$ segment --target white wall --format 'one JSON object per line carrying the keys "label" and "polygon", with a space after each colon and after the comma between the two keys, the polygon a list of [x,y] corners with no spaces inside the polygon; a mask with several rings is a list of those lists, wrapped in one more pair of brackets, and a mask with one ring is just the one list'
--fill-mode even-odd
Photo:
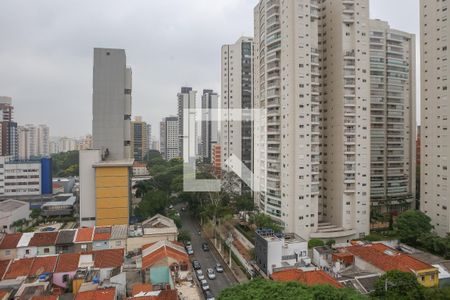
{"label": "white wall", "polygon": [[95,226],[96,206],[95,181],[95,169],[93,168],[93,164],[101,161],[101,150],[80,150],[79,160],[80,182],[80,226]]}

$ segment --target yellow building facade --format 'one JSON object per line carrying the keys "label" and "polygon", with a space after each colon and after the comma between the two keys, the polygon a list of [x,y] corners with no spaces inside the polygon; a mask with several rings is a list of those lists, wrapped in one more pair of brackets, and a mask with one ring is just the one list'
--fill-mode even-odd
{"label": "yellow building facade", "polygon": [[131,183],[130,179],[132,163],[126,162],[103,162],[95,165],[95,183],[96,205],[96,226],[117,225],[128,224],[129,222]]}

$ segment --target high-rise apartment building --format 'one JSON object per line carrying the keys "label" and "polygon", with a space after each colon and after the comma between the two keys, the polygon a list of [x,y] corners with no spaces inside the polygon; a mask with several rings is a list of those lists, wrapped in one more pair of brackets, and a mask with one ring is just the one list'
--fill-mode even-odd
{"label": "high-rise apartment building", "polygon": [[147,124],[147,146],[148,150],[152,149],[152,128],[151,124]]}
{"label": "high-rise apartment building", "polygon": [[201,156],[204,162],[210,164],[212,161],[212,146],[218,142],[218,126],[219,122],[218,109],[218,94],[212,90],[204,89],[201,100],[202,115],[201,124]]}
{"label": "high-rise apartment building", "polygon": [[131,124],[131,143],[133,156],[136,161],[142,162],[149,149],[148,146],[148,126],[146,122],[142,121],[142,117],[137,116]]}
{"label": "high-rise apartment building", "polygon": [[160,150],[162,157],[166,160],[170,160],[174,158],[179,158],[179,126],[179,122],[178,117],[173,116],[171,117],[167,117],[163,119],[160,123]]}
{"label": "high-rise apartment building", "polygon": [[415,159],[416,119],[415,58],[415,35],[390,28],[387,22],[376,20],[370,20],[370,88],[371,96],[370,100],[371,120],[371,209],[378,213],[387,213],[396,214],[415,207],[416,164]]}
{"label": "high-rise apartment building", "polygon": [[49,135],[49,127],[46,125],[40,124],[42,125],[38,125],[37,130],[37,141],[38,155],[43,156],[47,156],[50,154],[49,143],[50,136]]}
{"label": "high-rise apartment building", "polygon": [[[180,92],[177,94],[178,102],[178,116],[179,144],[178,148],[179,152],[177,156],[179,157],[183,157],[184,146],[191,148],[186,151],[186,155],[190,157],[195,157],[197,135],[195,118],[190,118],[187,120],[185,120],[184,115],[187,110],[196,108],[196,92],[190,87],[182,87]],[[195,135],[188,141],[188,133],[191,131],[195,132]],[[188,146],[189,141],[191,143],[189,147]]]}
{"label": "high-rise apartment building", "polygon": [[93,148],[102,150],[102,155],[106,156],[110,159],[128,159],[132,157],[131,152],[131,91],[132,75],[131,68],[127,67],[126,62],[126,55],[124,49],[112,49],[94,48],[93,96]]}
{"label": "high-rise apartment building", "polygon": [[450,175],[450,137],[449,133],[450,127],[450,107],[449,100],[450,96],[449,79],[449,56],[450,44],[448,35],[450,12],[448,1],[430,1],[420,0],[421,30],[421,99],[421,152],[420,209],[430,217],[435,230],[438,234],[443,236],[450,232],[450,188],[448,182]]}
{"label": "high-rise apartment building", "polygon": [[369,233],[370,213],[370,59],[369,36],[369,5],[367,0],[358,1],[332,0],[317,1],[283,0],[261,0],[254,10],[254,106],[265,110],[260,120],[262,133],[255,137],[255,175],[260,183],[260,192],[255,193],[255,201],[261,211],[269,215],[283,226],[287,232],[293,232],[304,238],[328,238],[340,241],[362,236]]}
{"label": "high-rise apartment building", "polygon": [[252,68],[253,50],[253,39],[248,37],[242,37],[233,44],[223,45],[221,51],[221,112],[221,131],[219,140],[222,159],[221,166],[227,172],[231,171],[231,166],[226,162],[229,157],[234,154],[249,170],[253,170],[253,132],[251,119],[251,110],[253,107],[253,72]]}

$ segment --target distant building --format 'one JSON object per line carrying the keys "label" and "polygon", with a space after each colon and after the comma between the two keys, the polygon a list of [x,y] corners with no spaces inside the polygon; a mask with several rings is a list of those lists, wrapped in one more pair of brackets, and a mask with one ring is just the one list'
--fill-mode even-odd
{"label": "distant building", "polygon": [[53,201],[45,202],[41,207],[41,215],[48,217],[55,216],[70,216],[74,214],[75,210],[74,211],[74,206],[76,202],[76,196],[72,196],[65,200],[61,201]]}
{"label": "distant building", "polygon": [[174,158],[178,158],[180,153],[179,148],[179,122],[178,117],[172,117],[167,117],[163,119],[160,123],[160,150],[162,157],[166,160],[170,160]]}
{"label": "distant building", "polygon": [[323,285],[330,285],[339,288],[344,287],[337,280],[325,272],[321,270],[314,270],[304,271],[300,269],[296,268],[289,268],[272,273],[271,278],[275,281],[285,281],[290,282],[294,281],[308,286]]}
{"label": "distant building", "polygon": [[[190,131],[194,131],[196,133],[196,124],[195,120],[191,119],[185,121],[184,118],[185,111],[196,108],[196,91],[193,91],[191,87],[182,87],[181,90],[177,95],[178,99],[178,132],[179,142],[178,149],[179,151],[177,157],[184,157],[184,146],[188,146],[187,139],[187,135]],[[189,150],[185,153],[190,157],[195,157],[196,148],[196,144],[197,134],[195,134],[190,141]],[[188,127],[184,128],[186,124]]]}
{"label": "distant building", "polygon": [[19,220],[28,219],[31,212],[29,205],[27,202],[20,201],[12,199],[10,199],[0,202],[0,230],[4,232],[10,232],[14,231],[12,224]]}
{"label": "distant building", "polygon": [[71,178],[53,178],[52,182],[53,184],[53,194],[61,194],[72,193],[76,181],[74,177],[69,177]]}
{"label": "distant building", "polygon": [[148,146],[149,145],[148,140],[149,137],[148,132],[148,126],[146,122],[142,121],[142,117],[135,117],[135,120],[131,122],[131,148],[133,156],[136,161],[142,162],[149,149]]}
{"label": "distant building", "polygon": [[205,163],[212,163],[212,148],[214,144],[217,144],[218,140],[218,131],[219,117],[217,112],[219,107],[218,98],[218,94],[210,90],[203,90],[203,93],[201,101],[202,108],[201,131],[201,151],[200,153],[202,158]]}
{"label": "distant building", "polygon": [[148,176],[149,174],[146,164],[138,161],[135,161],[133,164],[133,176]]}
{"label": "distant building", "polygon": [[36,126],[31,124],[28,124],[24,126],[18,126],[17,132],[18,138],[18,156],[20,160],[34,158],[44,156],[48,156],[50,153],[49,127],[45,125],[40,125]]}
{"label": "distant building", "polygon": [[221,166],[222,160],[222,152],[221,145],[217,144],[213,144],[212,149],[212,161],[213,169],[215,176],[220,177],[221,177],[222,171],[222,164]]}
{"label": "distant building", "polygon": [[17,158],[18,154],[17,123],[13,121],[13,112],[14,108],[12,104],[12,99],[9,97],[0,96],[0,156],[12,156]]}
{"label": "distant building", "polygon": [[311,262],[308,256],[308,245],[306,241],[297,235],[290,233],[289,234],[275,233],[269,229],[256,230],[255,249],[256,262],[258,266],[265,274],[269,276],[278,268],[290,266],[308,266]]}

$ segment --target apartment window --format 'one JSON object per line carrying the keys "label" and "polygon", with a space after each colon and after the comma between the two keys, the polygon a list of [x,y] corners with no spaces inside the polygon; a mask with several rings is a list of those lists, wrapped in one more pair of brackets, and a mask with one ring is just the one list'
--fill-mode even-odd
{"label": "apartment window", "polygon": [[11,250],[5,250],[5,255],[8,256],[11,254]]}
{"label": "apartment window", "polygon": [[26,249],[25,254],[28,254],[26,255],[30,254],[30,250],[28,249]]}
{"label": "apartment window", "polygon": [[65,283],[69,281],[69,274],[64,274],[62,278],[63,283]]}
{"label": "apartment window", "polygon": [[46,254],[50,253],[50,249],[48,248],[44,248],[44,253]]}

